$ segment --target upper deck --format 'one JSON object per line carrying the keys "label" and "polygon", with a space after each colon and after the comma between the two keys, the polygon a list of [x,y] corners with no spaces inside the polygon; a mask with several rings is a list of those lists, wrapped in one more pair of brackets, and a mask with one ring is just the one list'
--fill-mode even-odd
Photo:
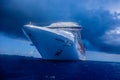
{"label": "upper deck", "polygon": [[81,25],[76,24],[78,23],[72,22],[57,22],[52,24],[48,26],[45,26],[50,29],[55,29],[68,30],[72,31],[72,30],[76,31],[74,30],[81,30],[82,26],[81,28]]}

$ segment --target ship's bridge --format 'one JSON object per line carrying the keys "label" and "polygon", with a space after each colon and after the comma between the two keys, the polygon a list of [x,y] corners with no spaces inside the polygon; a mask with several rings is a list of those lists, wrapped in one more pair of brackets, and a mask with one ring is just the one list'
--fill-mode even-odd
{"label": "ship's bridge", "polygon": [[52,29],[57,29],[71,31],[76,31],[81,30],[81,25],[76,24],[78,23],[72,22],[55,22],[57,23],[53,23],[50,25],[46,27]]}

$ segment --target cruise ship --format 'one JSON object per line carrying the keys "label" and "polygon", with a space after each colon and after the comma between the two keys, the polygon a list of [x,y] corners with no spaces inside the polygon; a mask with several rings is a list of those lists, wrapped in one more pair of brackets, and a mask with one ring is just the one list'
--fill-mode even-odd
{"label": "cruise ship", "polygon": [[25,25],[24,24],[23,31],[25,35],[26,35],[36,48],[42,57],[42,59],[47,60],[85,60],[85,50],[81,39],[81,35],[80,32],[82,27],[76,23],[74,22],[55,22],[57,23],[53,23],[47,26],[37,26],[30,24],[32,23]]}

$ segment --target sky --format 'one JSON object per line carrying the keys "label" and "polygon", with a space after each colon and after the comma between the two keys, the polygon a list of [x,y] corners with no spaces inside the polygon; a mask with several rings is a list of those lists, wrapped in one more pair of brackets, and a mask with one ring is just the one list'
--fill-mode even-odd
{"label": "sky", "polygon": [[120,53],[120,4],[120,0],[0,0],[0,51],[5,53],[9,53],[16,54],[28,55],[27,52],[30,52],[36,49],[30,45],[30,43],[23,33],[22,30],[23,25],[27,24],[27,23],[31,22],[36,25],[43,26],[45,26],[55,22],[62,22],[66,21],[75,22],[83,26],[81,33],[82,37],[86,50],[100,52],[98,53],[103,52],[110,54],[115,54],[119,55]]}

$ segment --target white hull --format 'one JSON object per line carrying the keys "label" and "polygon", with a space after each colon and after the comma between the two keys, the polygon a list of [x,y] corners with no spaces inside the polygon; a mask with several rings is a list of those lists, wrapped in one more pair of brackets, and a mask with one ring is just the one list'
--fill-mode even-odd
{"label": "white hull", "polygon": [[[41,54],[42,58],[42,59],[51,60],[80,60],[80,51],[78,51],[76,45],[74,41],[74,35],[72,40],[72,37],[70,40],[69,38],[59,34],[59,30],[57,34],[53,32],[56,30],[52,30],[42,27],[33,27],[35,28],[31,27],[27,26],[28,27],[24,27],[24,31],[28,36],[39,52]],[[67,34],[69,34],[65,32],[65,31],[61,33]]]}

